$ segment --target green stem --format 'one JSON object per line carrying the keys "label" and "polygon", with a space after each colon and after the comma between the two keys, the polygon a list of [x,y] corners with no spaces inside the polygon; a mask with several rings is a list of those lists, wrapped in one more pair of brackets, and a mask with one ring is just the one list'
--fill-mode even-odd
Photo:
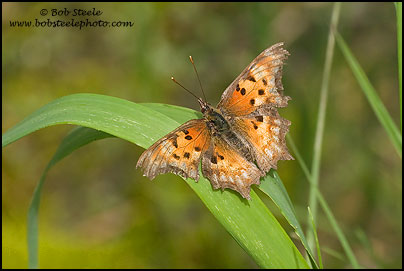
{"label": "green stem", "polygon": [[[320,191],[317,187],[313,185],[313,177],[311,176],[307,166],[299,152],[292,138],[287,135],[287,139],[290,146],[306,177],[311,187],[314,187],[314,194],[325,214],[344,250],[352,266],[356,269],[361,268],[349,244],[347,239],[344,234],[337,222],[329,206]],[[311,218],[310,223],[314,222]],[[312,217],[309,212],[309,217]]]}
{"label": "green stem", "polygon": [[400,113],[400,123],[401,135],[402,133],[402,3],[400,2],[396,2],[395,5],[396,9],[397,27],[397,41],[398,61],[398,69],[399,89],[399,93]]}
{"label": "green stem", "polygon": [[[314,221],[316,221],[317,211],[317,203],[316,190],[318,186],[320,169],[321,156],[322,144],[324,132],[327,103],[329,79],[331,70],[335,42],[335,38],[333,33],[337,26],[340,12],[341,3],[338,2],[334,4],[332,14],[327,47],[325,63],[320,94],[320,98],[317,125],[315,137],[313,161],[311,170],[312,182],[310,187],[309,202],[310,209],[311,209]],[[313,250],[314,241],[314,237],[311,231],[308,231],[307,235],[308,243]],[[311,218],[308,215],[308,225],[310,225]]]}

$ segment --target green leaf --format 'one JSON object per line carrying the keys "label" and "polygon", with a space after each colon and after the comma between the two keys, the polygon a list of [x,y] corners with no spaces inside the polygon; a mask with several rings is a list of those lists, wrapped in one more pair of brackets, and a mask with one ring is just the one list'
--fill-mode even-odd
{"label": "green leaf", "polygon": [[141,103],[141,105],[145,106],[155,111],[159,112],[181,124],[184,123],[189,120],[202,118],[202,113],[191,109],[173,105],[156,103]]}
{"label": "green leaf", "polygon": [[[76,94],[57,99],[35,112],[4,134],[2,139],[3,147],[38,129],[59,124],[72,124],[86,126],[124,139],[146,148],[158,139],[174,129],[180,124],[171,118],[143,105],[137,104],[113,97],[91,94]],[[255,261],[262,268],[309,268],[303,257],[275,218],[269,211],[253,190],[251,193],[251,201],[243,200],[236,192],[229,190],[222,191],[213,189],[208,180],[201,178],[198,183],[190,179],[185,180],[217,219],[241,246]]]}
{"label": "green leaf", "polygon": [[368,78],[349,48],[340,34],[337,31],[335,34],[337,42],[344,55],[362,90],[366,96],[370,105],[387,133],[400,158],[402,157],[402,137],[399,131],[384,105],[378,95],[376,91],[371,84]]}
{"label": "green leaf", "polygon": [[[325,214],[331,226],[336,234],[338,239],[343,247],[344,251],[353,267],[353,268],[357,269],[361,268],[349,244],[349,243],[342,230],[339,226],[337,221],[326,201],[317,186],[313,186],[315,187],[314,191],[317,199]],[[313,178],[310,173],[307,166],[299,152],[292,138],[287,134],[287,139],[290,146],[296,159],[301,167],[309,184],[312,185],[313,181]]]}
{"label": "green leaf", "polygon": [[317,251],[318,258],[319,262],[320,268],[323,269],[323,266],[321,253],[320,246],[317,234],[317,232],[314,219],[311,212],[310,207],[308,207],[308,211],[311,219],[312,230],[314,235]]}
{"label": "green leaf", "polygon": [[[313,213],[314,220],[316,220],[317,214],[317,198],[315,195],[315,190],[319,186],[320,178],[320,171],[323,141],[326,122],[327,103],[329,88],[329,81],[334,53],[335,39],[333,33],[333,29],[336,29],[338,24],[341,6],[341,2],[335,2],[333,6],[327,44],[326,54],[322,78],[320,93],[320,98],[318,108],[318,112],[313,149],[313,156],[311,170],[312,181],[310,184],[309,198],[308,203]],[[312,232],[308,230],[307,237],[309,246],[313,248],[314,242]],[[310,225],[310,216],[306,224]]]}
{"label": "green leaf", "polygon": [[[147,108],[141,105],[117,98],[103,95],[91,94],[75,94],[60,98],[42,107],[36,111],[5,133],[2,138],[2,146],[5,147],[10,143],[28,134],[45,127],[61,124],[70,124],[79,125],[103,131],[107,133],[124,139],[145,148],[153,142],[167,133],[167,126],[175,126],[179,124],[172,119]],[[153,131],[153,133],[146,133],[143,131]]]}
{"label": "green leaf", "polygon": [[276,171],[273,170],[261,181],[260,190],[267,194],[278,207],[283,215],[291,226],[293,227],[296,233],[300,239],[308,254],[313,267],[318,268],[318,266],[314,258],[304,234],[302,228],[299,223],[296,216],[293,205],[288,195],[287,191],[282,182],[279,176]]}
{"label": "green leaf", "polygon": [[399,89],[399,93],[400,113],[400,121],[401,133],[402,131],[402,2],[396,2],[395,5],[396,9],[397,29],[397,38],[398,68]]}
{"label": "green leaf", "polygon": [[83,127],[78,127],[70,132],[64,139],[44,171],[34,191],[32,199],[29,207],[27,219],[27,227],[28,259],[28,267],[31,269],[38,268],[38,217],[41,192],[46,176],[51,167],[77,149],[93,141],[109,137],[112,137],[112,135],[99,131]]}

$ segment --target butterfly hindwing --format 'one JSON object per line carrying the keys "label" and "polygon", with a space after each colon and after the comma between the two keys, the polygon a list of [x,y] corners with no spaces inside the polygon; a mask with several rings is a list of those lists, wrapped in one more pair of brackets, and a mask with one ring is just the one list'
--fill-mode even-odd
{"label": "butterfly hindwing", "polygon": [[236,78],[224,92],[217,107],[224,113],[234,115],[247,115],[259,108],[267,106],[274,107],[285,107],[290,97],[283,95],[283,87],[281,82],[283,62],[289,54],[286,50],[282,48],[283,43],[278,43],[265,50],[253,60],[251,64]]}
{"label": "butterfly hindwing", "polygon": [[202,160],[202,172],[205,177],[209,179],[214,189],[222,188],[220,189],[229,188],[235,190],[241,194],[245,198],[250,199],[250,190],[252,184],[259,184],[260,178],[265,174],[255,166],[255,164],[248,160],[233,147],[229,145],[226,141],[219,137],[213,137],[210,146],[203,155]]}
{"label": "butterfly hindwing", "polygon": [[146,150],[141,156],[138,161],[137,166],[142,168],[145,176],[152,179],[157,175],[169,172],[188,178],[189,176],[197,181],[199,178],[199,171],[198,169],[202,153],[209,147],[210,142],[210,138],[204,119],[196,119],[189,121],[159,140]]}

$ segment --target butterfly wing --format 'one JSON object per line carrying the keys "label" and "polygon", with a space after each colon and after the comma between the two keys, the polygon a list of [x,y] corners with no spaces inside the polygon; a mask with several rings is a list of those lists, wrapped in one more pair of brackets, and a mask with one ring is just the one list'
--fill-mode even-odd
{"label": "butterfly wing", "polygon": [[260,109],[247,116],[233,118],[233,126],[238,133],[240,134],[250,143],[254,159],[257,163],[258,167],[265,172],[267,172],[272,168],[276,169],[278,160],[293,160],[293,158],[288,151],[285,140],[286,133],[289,131],[290,121],[287,120],[279,116],[278,112],[275,109],[269,108],[267,109]]}
{"label": "butterfly wing", "polygon": [[186,178],[190,177],[197,181],[199,180],[199,172],[198,168],[202,153],[204,153],[210,144],[210,137],[204,119],[195,119],[185,123],[178,128],[156,142],[141,155],[137,163],[137,167],[141,167],[144,171],[144,175],[151,179],[160,174],[171,172],[175,174],[180,175]]}
{"label": "butterfly wing", "polygon": [[285,107],[290,97],[283,95],[283,88],[281,80],[283,62],[289,54],[283,47],[283,43],[278,43],[266,49],[251,62],[247,67],[230,85],[224,92],[217,107],[225,114],[235,115],[239,116],[243,115],[247,115],[262,107]]}
{"label": "butterfly wing", "polygon": [[219,137],[213,137],[209,149],[203,154],[202,161],[202,174],[209,179],[214,189],[222,188],[220,189],[228,188],[232,189],[240,193],[245,198],[250,199],[250,189],[252,184],[259,184],[260,177],[264,176],[264,172],[258,169],[255,164],[249,161],[233,147]]}
{"label": "butterfly wing", "polygon": [[277,107],[285,107],[290,97],[283,95],[283,87],[281,83],[283,62],[289,54],[283,47],[283,43],[278,43],[265,50],[253,60],[253,61],[228,88],[224,92],[220,101],[218,107],[228,119],[234,132],[249,142],[254,158],[259,168],[267,173],[271,168],[277,169],[277,160],[289,160],[294,158],[288,152],[285,140],[285,136],[289,129],[290,122],[288,120],[281,118],[276,110]]}

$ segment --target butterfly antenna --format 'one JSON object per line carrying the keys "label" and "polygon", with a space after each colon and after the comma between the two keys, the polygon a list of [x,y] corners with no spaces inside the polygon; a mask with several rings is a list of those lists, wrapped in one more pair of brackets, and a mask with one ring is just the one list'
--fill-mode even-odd
{"label": "butterfly antenna", "polygon": [[192,56],[189,56],[191,62],[193,66],[195,73],[196,73],[199,84],[202,91],[202,92],[205,102],[207,102],[207,100],[203,89],[202,86],[199,76],[199,75],[197,71],[196,67],[193,60]]}
{"label": "butterfly antenna", "polygon": [[198,100],[200,99],[193,93],[187,89],[182,85],[178,82],[176,81],[174,77],[171,77],[171,80],[178,85],[188,92],[192,95]]}

